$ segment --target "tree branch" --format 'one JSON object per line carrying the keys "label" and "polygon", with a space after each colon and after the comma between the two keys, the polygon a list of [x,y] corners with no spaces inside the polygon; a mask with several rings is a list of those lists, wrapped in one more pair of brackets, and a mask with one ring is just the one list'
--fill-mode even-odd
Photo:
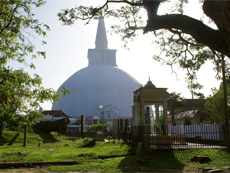
{"label": "tree branch", "polygon": [[104,8],[109,4],[107,3],[126,3],[132,6],[143,6],[143,3],[139,2],[141,3],[133,3],[127,0],[116,0],[118,1],[114,0],[108,0],[104,3],[106,4],[104,4],[100,7],[96,9],[95,13],[91,16],[87,18],[80,18],[83,20],[88,20],[86,24],[89,24],[90,20],[94,17],[97,12]]}
{"label": "tree branch", "polygon": [[184,33],[191,35],[197,42],[203,44],[207,46],[211,49],[213,49],[226,55],[230,58],[230,41],[225,38],[218,30],[215,30],[207,26],[200,21],[185,15],[177,14],[169,14],[171,15],[167,15],[157,16],[147,21],[147,24],[144,30],[144,33],[161,29],[166,29],[170,31],[173,29],[177,29]]}
{"label": "tree branch", "polygon": [[195,46],[204,46],[201,44],[197,44],[190,42],[182,37],[182,34],[184,33],[180,32],[170,29],[168,29],[169,31],[175,34],[177,34],[180,39],[181,40],[187,44],[189,44]]}
{"label": "tree branch", "polygon": [[127,0],[107,0],[107,3],[126,3],[132,6],[143,6],[143,3],[139,2],[140,3],[134,3]]}
{"label": "tree branch", "polygon": [[[13,16],[19,6],[18,4],[17,4],[13,11],[12,17],[11,18],[8,14],[7,16],[11,19],[10,20],[7,25],[3,27],[0,31],[0,35],[2,35],[4,30],[9,27],[13,20]],[[5,15],[6,15],[6,14],[5,13]]]}

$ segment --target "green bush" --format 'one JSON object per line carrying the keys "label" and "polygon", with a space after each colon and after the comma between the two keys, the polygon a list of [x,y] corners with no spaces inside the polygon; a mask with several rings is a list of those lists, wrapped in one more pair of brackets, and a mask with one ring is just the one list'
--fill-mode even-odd
{"label": "green bush", "polygon": [[94,132],[102,131],[106,131],[105,130],[112,125],[109,124],[94,124],[90,126],[89,129]]}
{"label": "green bush", "polygon": [[187,117],[185,117],[184,120],[184,125],[191,125],[191,120]]}

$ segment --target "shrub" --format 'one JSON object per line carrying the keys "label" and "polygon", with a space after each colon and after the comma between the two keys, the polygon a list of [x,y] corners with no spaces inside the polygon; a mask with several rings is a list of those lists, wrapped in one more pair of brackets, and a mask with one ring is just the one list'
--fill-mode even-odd
{"label": "shrub", "polygon": [[89,129],[90,130],[96,132],[101,131],[105,131],[108,127],[112,126],[109,124],[94,124],[90,126]]}

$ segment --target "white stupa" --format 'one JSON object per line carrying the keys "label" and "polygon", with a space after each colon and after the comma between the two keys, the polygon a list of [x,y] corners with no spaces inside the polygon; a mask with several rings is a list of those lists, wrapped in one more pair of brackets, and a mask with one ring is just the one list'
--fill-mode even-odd
{"label": "white stupa", "polygon": [[[64,86],[72,91],[70,95],[62,96],[60,100],[52,105],[52,110],[61,110],[71,117],[79,117],[83,115],[92,117],[100,115],[100,119],[104,114],[104,118],[109,115],[111,119],[117,119],[117,117],[132,117],[133,91],[137,90],[140,86],[140,83],[130,75],[125,72],[117,67],[116,60],[116,50],[108,49],[107,44],[108,44],[105,27],[104,20],[102,17],[99,21],[97,31],[95,46],[95,49],[88,49],[88,67],[84,68],[80,70],[75,73],[70,77],[61,85],[59,89],[60,89]],[[99,109],[99,105],[103,105],[103,108]]]}

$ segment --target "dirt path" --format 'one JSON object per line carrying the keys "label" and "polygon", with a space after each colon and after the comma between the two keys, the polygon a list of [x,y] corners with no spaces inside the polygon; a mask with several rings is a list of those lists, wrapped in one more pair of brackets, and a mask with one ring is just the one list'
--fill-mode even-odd
{"label": "dirt path", "polygon": [[[0,169],[0,173],[52,173],[44,169],[39,168],[35,169],[37,168],[31,168],[25,169],[27,168],[23,168],[19,169]],[[69,173],[82,173],[80,172],[66,172]]]}
{"label": "dirt path", "polygon": [[32,168],[25,169],[21,168],[22,169],[5,169],[1,170],[0,168],[0,173],[50,173],[50,172],[44,169],[40,169]]}

